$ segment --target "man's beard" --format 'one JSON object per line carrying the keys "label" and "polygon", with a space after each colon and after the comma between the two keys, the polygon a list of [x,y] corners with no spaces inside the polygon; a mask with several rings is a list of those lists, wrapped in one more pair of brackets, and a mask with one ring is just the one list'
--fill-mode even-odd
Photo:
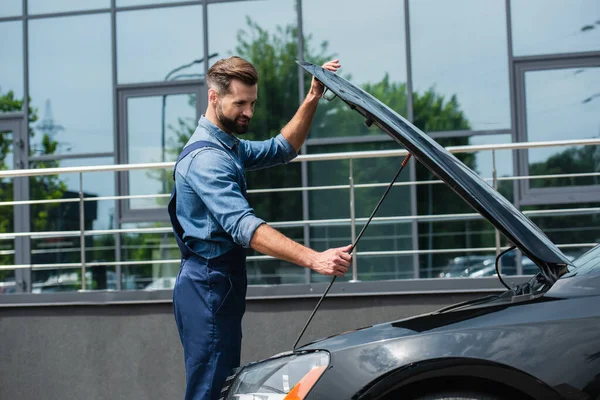
{"label": "man's beard", "polygon": [[248,124],[238,124],[235,119],[231,119],[224,115],[221,104],[218,104],[216,110],[216,115],[218,120],[228,133],[244,134],[248,131],[249,123],[250,119],[248,119]]}

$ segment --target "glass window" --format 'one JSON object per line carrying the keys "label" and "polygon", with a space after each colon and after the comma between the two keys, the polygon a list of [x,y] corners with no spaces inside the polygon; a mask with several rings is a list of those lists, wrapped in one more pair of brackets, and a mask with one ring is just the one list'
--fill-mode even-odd
{"label": "glass window", "polygon": [[[528,141],[545,141],[598,137],[600,122],[600,67],[586,67],[584,68],[568,68],[525,72],[525,80],[527,136]],[[600,146],[576,146],[574,147],[551,147],[528,150],[529,174],[534,175],[580,173],[600,172]],[[583,177],[579,178],[532,179],[529,184],[531,188],[582,185],[598,185],[598,177]]]}
{"label": "glass window", "polygon": [[[122,267],[122,290],[141,290],[172,289],[179,269],[180,253],[170,227],[167,223],[151,223],[122,224],[122,229],[168,228],[170,232],[162,233],[148,233],[141,231],[137,233],[126,233],[121,235],[121,260],[129,262],[140,261],[140,264],[126,265]],[[155,263],[163,260],[164,262]]]}
{"label": "glass window", "polygon": [[567,204],[541,205],[522,207],[523,212],[562,250],[570,259],[574,259],[590,249],[590,244],[597,243],[600,236],[600,203],[579,203],[577,204]]}
{"label": "glass window", "polygon": [[576,52],[600,50],[600,3],[596,0],[579,0],[575,2],[568,0],[530,0],[528,1],[511,1],[511,15],[513,38],[513,52],[515,56],[522,56],[543,54]]}
{"label": "glass window", "polygon": [[114,151],[110,28],[110,14],[102,14],[46,19],[37,19],[30,21],[29,43],[30,61],[29,65],[31,106],[38,110],[39,120],[32,125],[36,134],[31,139],[30,149],[33,155],[108,152]]}
{"label": "glass window", "polygon": [[[52,264],[73,263],[73,267],[65,267],[53,269],[45,267],[41,268],[34,267],[32,271],[32,293],[75,291],[82,289],[81,274],[81,266],[76,264],[80,263],[81,258],[80,237],[76,236],[50,237],[32,238],[32,245],[31,258],[33,264]],[[86,290],[116,290],[116,275],[114,266],[102,264],[106,262],[114,262],[115,256],[114,235],[95,235],[86,237],[85,241],[86,249]]]}
{"label": "glass window", "polygon": [[[13,147],[13,143],[15,138],[12,131],[2,129],[1,124],[0,125],[0,170],[11,170],[14,168]],[[3,190],[3,198],[8,198],[10,195],[10,199],[0,201],[12,201],[12,189],[8,191],[8,186],[12,187],[12,178],[1,178],[0,180]],[[5,230],[0,230],[0,232],[8,232]]]}
{"label": "glass window", "polygon": [[[492,276],[496,276],[495,264],[496,252],[474,251],[449,251],[448,253],[440,254],[435,256],[429,253],[421,256],[421,265],[426,267],[421,269],[421,277],[426,278],[480,278]],[[509,273],[514,275],[515,269],[509,267],[509,256],[505,255],[502,259],[502,275]],[[510,264],[514,265],[514,262]]]}
{"label": "glass window", "polygon": [[0,23],[0,47],[2,55],[2,62],[0,62],[0,112],[12,112],[21,110],[24,92],[23,85],[23,26],[21,21],[16,21],[12,22],[4,22]]}
{"label": "glass window", "polygon": [[[418,221],[419,243],[419,250],[433,250],[437,251],[445,249],[451,251],[425,253],[420,256],[421,277],[452,277],[455,275],[440,275],[453,269],[451,260],[457,257],[463,257],[475,255],[488,257],[486,252],[470,252],[463,254],[459,254],[450,249],[495,247],[495,229],[488,221],[484,219],[449,187],[443,183],[426,168],[418,163],[416,171],[417,182],[434,181],[438,182],[417,185],[417,214],[424,217]],[[458,153],[454,155],[469,168],[479,173],[484,178],[490,178],[492,169],[491,164],[491,155],[489,151],[472,153]],[[480,138],[478,134],[470,137],[459,137],[435,139],[444,147],[474,144],[495,143],[511,140],[509,135],[486,135]],[[512,175],[508,167],[512,166],[512,162],[507,163],[503,155],[497,154],[498,177],[503,173]],[[512,199],[512,183],[499,183],[499,192]],[[457,216],[447,215],[466,214]],[[488,184],[493,185],[491,179]],[[462,260],[459,265],[464,265]]]}
{"label": "glass window", "polygon": [[[108,229],[116,227],[114,200],[91,200],[98,197],[115,196],[115,172],[106,172],[88,172],[83,174],[83,190],[85,198],[90,198],[90,201],[85,201],[84,215],[86,229]],[[32,205],[32,231],[64,231],[80,229],[79,202],[67,202],[56,204]],[[30,178],[31,200],[58,199],[78,199],[80,187],[79,173],[67,173],[69,174],[47,175]],[[69,159],[58,161],[31,162],[31,168],[68,167],[103,165],[114,165],[114,158],[93,158],[91,159]]]}
{"label": "glass window", "polygon": [[[202,6],[180,7],[117,12],[117,51],[118,83],[127,83],[184,79],[197,79],[203,77],[204,71],[204,65],[201,61],[204,53],[203,24],[203,10]],[[185,65],[190,65],[176,72],[174,70]]]}
{"label": "glass window", "polygon": [[[127,98],[127,121],[128,163],[152,163],[168,161],[175,161],[179,153],[193,132],[197,124],[196,111],[196,97],[194,93],[161,96],[133,97]],[[134,195],[163,194],[169,194],[172,189],[171,170],[162,170],[152,169],[129,171],[129,194]],[[130,199],[130,209],[156,208],[167,204],[169,198],[145,198],[143,199]]]}
{"label": "glass window", "polygon": [[0,6],[0,17],[4,17],[21,16],[22,14],[22,0],[3,0]]}
{"label": "glass window", "polygon": [[[413,255],[400,255],[374,254],[372,255],[359,255],[357,258],[357,275],[359,281],[392,280],[399,279],[414,279]],[[400,240],[405,240],[407,236],[401,234],[393,227],[389,227],[392,228],[389,233],[390,237],[396,238]],[[350,271],[346,276],[352,277]],[[408,239],[410,242],[410,235]]]}
{"label": "glass window", "polygon": [[[13,141],[14,137],[13,132],[0,128],[0,170],[8,170],[13,169]],[[6,233],[14,231],[13,205],[0,205],[0,232]],[[14,240],[0,240],[0,265],[14,265]],[[0,270],[0,294],[11,292],[16,289],[10,282],[14,282],[14,270]],[[13,201],[13,179],[3,178],[0,181],[0,202],[8,202]]]}
{"label": "glass window", "polygon": [[[360,252],[406,250],[412,249],[412,225],[410,219],[399,220],[393,218],[411,215],[410,185],[394,186],[381,205],[373,220],[364,233],[356,249]],[[311,229],[311,246],[319,251],[352,243],[350,216],[350,189],[346,187],[309,191],[309,215],[311,220],[338,219],[342,221],[329,222],[324,226],[315,225]],[[355,159],[352,163],[352,174],[354,182],[354,212],[356,219],[355,232],[358,236],[402,163],[403,158],[385,158]],[[357,262],[358,274],[361,280],[403,278],[407,274],[413,276],[412,255],[409,264],[402,262],[402,268],[398,268],[396,256],[378,255],[373,257],[359,257]],[[310,162],[308,166],[309,186],[349,186],[350,166],[348,160]],[[313,153],[399,149],[399,145],[394,142],[385,142],[319,146],[310,146],[309,151]],[[395,183],[407,183],[410,179],[409,168],[405,168]],[[313,273],[313,280],[323,279]],[[376,273],[371,267],[377,265]],[[351,274],[343,279],[351,279]]]}
{"label": "glass window", "polygon": [[[249,251],[247,259],[247,267],[248,283],[252,285],[295,284],[306,283],[306,269],[302,268],[297,265],[279,259],[267,257],[260,253],[253,251]],[[279,231],[288,237],[300,243],[304,243],[303,230],[302,226],[283,227],[279,226],[275,226]]]}
{"label": "glass window", "polygon": [[[342,66],[338,72],[342,76],[361,87],[402,115],[406,115],[406,59],[404,13],[403,1],[375,0],[367,4],[361,1],[338,0],[325,2],[317,0],[304,0],[303,5],[303,18],[305,41],[305,60],[319,65],[328,59],[338,58]],[[328,103],[320,104],[310,133],[312,138],[320,137],[361,136],[382,133],[376,129],[368,129],[364,124],[364,119],[338,99]],[[306,84],[310,83],[310,75],[306,75]]]}
{"label": "glass window", "polygon": [[[116,7],[121,7],[136,6],[140,5],[159,4],[178,2],[181,2],[181,0],[116,0]],[[187,0],[182,0],[185,1]]]}
{"label": "glass window", "polygon": [[422,118],[430,119],[421,129],[426,132],[471,129],[476,130],[504,129],[511,127],[507,53],[506,16],[504,0],[492,0],[483,2],[476,0],[410,0],[411,51],[412,55],[413,89],[417,93],[414,99],[415,122]]}
{"label": "glass window", "polygon": [[[209,52],[219,54],[210,60],[210,65],[222,58],[226,58],[233,55],[238,55],[245,58],[254,63],[258,70],[262,60],[265,65],[274,60],[263,60],[259,57],[260,51],[269,48],[275,51],[273,56],[277,58],[277,63],[292,62],[297,59],[297,33],[291,31],[297,27],[297,16],[294,0],[268,0],[264,1],[242,1],[214,4],[209,4],[208,9],[209,41]],[[252,49],[248,45],[252,43],[263,46]],[[278,47],[274,37],[283,39]],[[297,67],[294,62],[293,70],[297,73]],[[267,78],[266,70],[262,75]],[[227,25],[221,22],[228,21]],[[280,27],[283,32],[278,32]],[[286,49],[287,44],[291,45]],[[296,83],[298,78],[294,78]]]}
{"label": "glass window", "polygon": [[74,11],[98,9],[105,9],[110,8],[110,0],[88,0],[84,1],[78,0],[54,0],[50,1],[46,0],[28,0],[28,14],[38,14],[53,13]]}
{"label": "glass window", "polygon": [[[35,205],[31,205],[31,232],[60,232],[80,230],[79,173],[49,175],[30,178],[31,200],[56,199],[73,199],[78,201]],[[115,212],[115,200],[94,200],[95,197],[114,196],[115,192],[114,172],[89,172],[83,174],[83,186],[84,198],[88,199],[84,204],[84,225],[86,231],[102,229],[114,229],[116,225]],[[81,263],[81,243],[79,232],[73,235],[57,236],[45,236],[33,238],[31,242],[32,249],[31,256],[34,264]],[[81,268],[77,267],[70,269],[46,269],[34,270],[32,278],[34,284],[32,290],[38,292],[79,290],[81,286]],[[91,263],[114,261],[114,235],[91,235],[85,237],[86,261]],[[100,266],[88,267],[86,289],[115,289],[114,267]],[[113,158],[95,158],[91,159],[70,159],[58,161],[32,162],[32,168],[71,167],[115,164]]]}
{"label": "glass window", "polygon": [[[495,152],[495,162],[496,174],[498,181],[498,191],[510,201],[513,202],[513,181],[504,178],[509,178],[514,176],[513,169],[513,150],[500,150]],[[474,152],[475,159],[473,161],[474,171],[476,172],[493,187],[493,170],[494,166],[493,159],[494,158],[491,150]],[[511,143],[512,139],[510,134],[504,134],[500,135],[476,135],[469,137],[469,145],[483,145]]]}

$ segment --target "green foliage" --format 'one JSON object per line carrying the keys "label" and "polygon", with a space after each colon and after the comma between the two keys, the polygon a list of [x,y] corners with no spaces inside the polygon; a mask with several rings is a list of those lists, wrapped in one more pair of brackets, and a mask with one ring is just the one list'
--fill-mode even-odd
{"label": "green foliage", "polygon": [[[581,147],[573,147],[551,156],[545,161],[530,164],[529,171],[531,175],[549,175],[564,174],[587,173],[600,170],[600,151],[598,146],[583,146]],[[530,181],[531,188],[597,184],[598,177],[580,177],[578,178],[564,178],[534,179]]]}

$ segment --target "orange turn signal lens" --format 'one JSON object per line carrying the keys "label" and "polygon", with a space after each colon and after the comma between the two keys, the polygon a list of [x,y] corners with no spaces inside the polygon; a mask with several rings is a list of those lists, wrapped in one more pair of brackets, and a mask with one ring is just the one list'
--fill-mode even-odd
{"label": "orange turn signal lens", "polygon": [[309,392],[326,369],[325,365],[311,369],[298,383],[297,383],[285,397],[284,400],[303,400]]}

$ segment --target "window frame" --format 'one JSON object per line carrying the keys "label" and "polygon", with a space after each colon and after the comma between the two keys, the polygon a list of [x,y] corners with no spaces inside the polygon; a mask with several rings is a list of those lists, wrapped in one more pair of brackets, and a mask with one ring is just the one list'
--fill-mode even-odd
{"label": "window frame", "polygon": [[[171,82],[167,84],[161,83],[148,83],[122,86],[117,89],[118,107],[117,111],[118,125],[118,138],[115,151],[118,164],[128,164],[128,149],[129,137],[127,128],[128,124],[128,114],[127,99],[133,98],[163,96],[194,93],[196,97],[196,121],[200,118],[207,105],[207,89],[204,80],[193,80],[191,81]],[[161,207],[141,209],[132,209],[129,199],[121,199],[119,203],[119,223],[168,221],[169,219],[166,207]],[[127,171],[121,171],[117,175],[118,196],[126,196],[130,194],[129,176]]]}
{"label": "window frame", "polygon": [[[571,68],[600,67],[600,53],[594,52],[587,54],[579,54],[564,58],[560,55],[539,57],[520,57],[514,59],[515,97],[515,109],[516,115],[515,136],[516,142],[528,142],[525,76],[526,72],[551,70]],[[567,204],[591,202],[597,201],[600,196],[600,186],[573,186],[542,188],[530,188],[530,180],[522,180],[517,183],[519,205],[558,204]],[[517,170],[517,176],[529,176],[528,150],[516,150]]]}

